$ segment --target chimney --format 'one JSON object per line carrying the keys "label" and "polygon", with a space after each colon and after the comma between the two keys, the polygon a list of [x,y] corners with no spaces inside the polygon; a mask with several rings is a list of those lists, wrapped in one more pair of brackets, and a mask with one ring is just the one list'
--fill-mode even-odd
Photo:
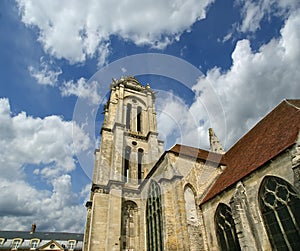
{"label": "chimney", "polygon": [[31,231],[30,234],[36,233],[35,232],[36,228],[36,224],[34,222],[31,227]]}

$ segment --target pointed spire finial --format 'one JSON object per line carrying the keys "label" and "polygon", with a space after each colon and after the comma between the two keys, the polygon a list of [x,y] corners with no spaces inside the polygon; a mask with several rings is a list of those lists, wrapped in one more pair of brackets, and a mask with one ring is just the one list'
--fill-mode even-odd
{"label": "pointed spire finial", "polygon": [[223,154],[225,152],[219,140],[214,132],[212,128],[209,128],[209,137],[210,147],[210,151]]}

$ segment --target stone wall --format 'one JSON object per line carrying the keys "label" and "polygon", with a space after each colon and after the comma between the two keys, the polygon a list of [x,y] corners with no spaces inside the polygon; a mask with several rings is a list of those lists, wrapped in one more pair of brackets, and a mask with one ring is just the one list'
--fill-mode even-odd
{"label": "stone wall", "polygon": [[258,194],[261,183],[265,176],[270,175],[279,177],[294,185],[295,181],[291,163],[291,151],[287,150],[276,157],[249,175],[233,186],[228,188],[218,195],[201,206],[206,233],[208,248],[207,250],[217,251],[219,248],[215,227],[215,215],[216,209],[219,203],[224,203],[231,207],[240,245],[242,250],[270,250],[272,249],[270,244],[259,207],[258,202]]}

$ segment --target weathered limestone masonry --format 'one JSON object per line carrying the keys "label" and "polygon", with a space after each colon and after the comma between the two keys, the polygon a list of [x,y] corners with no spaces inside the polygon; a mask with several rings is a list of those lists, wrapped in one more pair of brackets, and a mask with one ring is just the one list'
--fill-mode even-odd
{"label": "weathered limestone masonry", "polygon": [[[269,114],[231,148],[225,155],[227,166],[220,175],[208,194],[201,202],[201,207],[207,240],[208,249],[213,251],[224,250],[235,242],[236,246],[235,250],[300,250],[300,234],[299,229],[300,219],[299,215],[300,199],[299,187],[300,181],[299,175],[300,163],[299,131],[300,125],[299,100],[284,101]],[[224,225],[216,220],[218,216],[217,212],[220,205],[228,211],[221,213],[221,217],[227,225],[227,233],[231,229],[231,234],[225,234]],[[286,216],[283,212],[289,212]]]}
{"label": "weathered limestone masonry", "polygon": [[222,170],[221,161],[223,149],[219,141],[212,130],[210,130],[211,146],[215,153],[210,153],[204,150],[177,145],[170,150],[163,153],[163,143],[158,138],[154,100],[154,93],[149,85],[143,86],[133,77],[127,77],[119,80],[113,80],[109,99],[104,109],[105,118],[101,131],[101,147],[95,151],[95,162],[92,189],[90,199],[87,203],[87,217],[84,247],[84,251],[115,250],[152,250],[170,250],[189,250],[194,251],[205,250],[207,246],[201,211],[198,206],[200,200]]}
{"label": "weathered limestone masonry", "polygon": [[300,250],[300,127],[300,100],[285,100],[263,119],[226,152],[212,129],[209,130],[210,151],[177,144],[167,151],[163,152],[163,142],[158,139],[154,92],[149,85],[143,86],[133,76],[112,81],[110,96],[104,108],[105,117],[101,131],[101,145],[95,152],[95,162],[90,199],[87,203],[87,216],[83,251],[208,251],[241,250],[245,251],[264,250]]}
{"label": "weathered limestone masonry", "polygon": [[300,191],[300,132],[299,132],[297,140],[293,149],[291,152],[292,158],[292,168],[294,172],[294,177],[295,181],[294,182],[296,188]]}
{"label": "weathered limestone masonry", "polygon": [[145,231],[144,210],[138,189],[139,185],[147,175],[151,168],[162,153],[163,149],[163,142],[159,141],[157,137],[156,113],[154,103],[154,93],[149,85],[143,86],[134,77],[126,77],[119,80],[113,80],[109,99],[104,109],[105,116],[103,125],[101,131],[101,147],[95,151],[95,162],[92,189],[90,200],[87,204],[88,211],[84,244],[84,250],[129,250],[130,248],[136,250],[144,250],[145,246]]}
{"label": "weathered limestone masonry", "polygon": [[231,205],[232,210],[232,214],[240,244],[241,250],[272,250],[260,212],[257,198],[260,185],[264,177],[268,175],[272,175],[280,177],[285,177],[292,185],[294,181],[293,171],[291,167],[291,156],[289,152],[284,152],[279,156],[266,164],[263,168],[255,172],[241,181],[234,186],[203,205],[202,206],[205,227],[208,240],[208,250],[216,251],[219,250],[217,236],[213,233],[216,233],[214,218],[217,207],[220,203]]}

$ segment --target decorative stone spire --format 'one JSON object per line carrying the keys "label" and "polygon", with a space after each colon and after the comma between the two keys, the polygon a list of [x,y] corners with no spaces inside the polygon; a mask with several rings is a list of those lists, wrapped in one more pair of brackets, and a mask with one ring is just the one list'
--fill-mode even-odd
{"label": "decorative stone spire", "polygon": [[219,140],[214,132],[212,128],[209,128],[209,137],[210,147],[210,151],[217,153],[224,154],[222,153],[226,153],[225,152]]}

